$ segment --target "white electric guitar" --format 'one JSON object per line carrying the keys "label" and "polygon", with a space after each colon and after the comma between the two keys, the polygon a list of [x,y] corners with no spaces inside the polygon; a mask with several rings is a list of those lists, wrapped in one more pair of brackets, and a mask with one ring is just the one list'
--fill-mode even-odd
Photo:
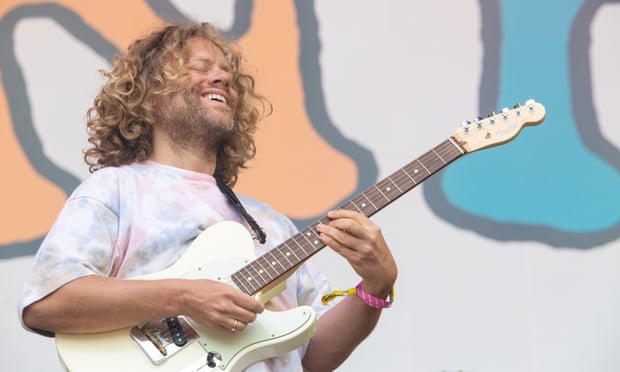
{"label": "white electric guitar", "polygon": [[[253,363],[294,350],[309,340],[315,329],[315,314],[310,307],[302,306],[284,311],[265,311],[242,332],[231,335],[208,331],[184,316],[151,321],[137,326],[110,332],[84,335],[68,334],[56,334],[56,345],[62,364],[70,371],[201,371],[239,371]],[[222,222],[209,227],[197,237],[180,260],[165,270],[138,278],[146,280],[169,278],[210,279],[225,282],[265,302],[282,290],[286,279],[299,265],[323,248],[315,228],[319,222],[328,223],[327,217],[323,218],[262,256],[255,259],[254,243],[247,229],[236,222]],[[486,117],[464,122],[452,136],[431,150],[343,205],[342,209],[356,210],[367,216],[371,216],[464,154],[505,143],[516,137],[523,127],[540,123],[545,119],[545,107],[530,99],[525,103]],[[226,247],[226,249],[206,249],[213,246]]]}

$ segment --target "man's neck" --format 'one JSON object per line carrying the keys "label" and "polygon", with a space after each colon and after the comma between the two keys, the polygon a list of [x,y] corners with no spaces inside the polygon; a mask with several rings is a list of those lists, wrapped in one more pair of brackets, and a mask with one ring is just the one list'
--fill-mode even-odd
{"label": "man's neck", "polygon": [[203,152],[205,151],[189,148],[181,148],[172,144],[168,140],[159,139],[154,135],[153,151],[149,157],[150,160],[163,164],[198,172],[214,175],[216,166],[216,155]]}

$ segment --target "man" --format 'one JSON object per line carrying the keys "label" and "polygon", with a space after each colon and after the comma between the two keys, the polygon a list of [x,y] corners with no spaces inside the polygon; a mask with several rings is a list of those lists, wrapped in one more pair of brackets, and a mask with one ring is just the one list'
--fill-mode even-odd
{"label": "man", "polygon": [[93,173],[70,196],[36,256],[32,272],[25,284],[20,306],[23,325],[44,334],[105,332],[182,314],[208,330],[233,336],[243,334],[265,307],[290,308],[305,304],[314,307],[318,316],[316,333],[300,349],[251,365],[249,371],[292,370],[326,371],[336,369],[373,329],[390,296],[397,274],[396,265],[378,227],[358,212],[339,210],[328,212],[329,222],[317,225],[316,230],[320,240],[345,258],[362,279],[355,296],[348,296],[331,308],[320,305],[320,298],[329,288],[323,276],[308,265],[303,265],[287,279],[287,288],[265,304],[234,287],[216,280],[175,278],[152,280],[136,280],[131,278],[163,270],[177,261],[200,232],[219,221],[230,220],[250,225],[257,233],[266,232],[266,244],[255,243],[257,255],[263,254],[297,232],[289,220],[266,205],[247,197],[241,197],[240,208],[231,202],[230,189],[236,181],[238,172],[255,153],[253,135],[258,121],[269,104],[255,92],[253,78],[244,72],[240,53],[220,36],[212,26],[206,23],[199,25],[171,25],[131,44],[126,54],[116,59],[112,71],[104,73],[107,80],[89,112],[88,127],[92,146],[84,156]]}

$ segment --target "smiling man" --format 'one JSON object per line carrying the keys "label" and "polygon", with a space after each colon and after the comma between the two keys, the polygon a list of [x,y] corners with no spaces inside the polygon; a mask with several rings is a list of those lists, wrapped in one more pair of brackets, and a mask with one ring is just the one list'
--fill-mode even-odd
{"label": "smiling man", "polygon": [[[255,155],[254,138],[255,126],[270,105],[267,100],[254,91],[254,78],[243,71],[241,54],[209,24],[170,25],[133,43],[125,54],[116,58],[113,70],[103,73],[107,79],[88,114],[89,142],[93,145],[84,155],[93,174],[72,193],[39,250],[31,273],[25,284],[19,309],[24,326],[47,335],[107,332],[165,319],[171,331],[178,330],[178,322],[187,319],[197,328],[233,344],[261,327],[280,327],[274,322],[255,327],[266,308],[284,310],[308,304],[317,315],[316,332],[293,344],[275,348],[281,352],[265,358],[250,356],[237,366],[227,366],[227,370],[245,367],[252,371],[327,371],[339,366],[376,325],[382,309],[389,306],[398,269],[379,228],[361,213],[344,210],[328,212],[329,219],[315,227],[319,240],[343,256],[362,278],[355,292],[330,308],[320,304],[329,287],[323,275],[306,263],[287,273],[286,286],[266,303],[224,280],[201,278],[158,277],[150,281],[134,278],[159,272],[174,265],[184,256],[197,236],[224,221],[234,221],[251,230],[256,238],[252,244],[257,254],[266,254],[297,232],[290,220],[264,203],[232,193],[240,169]],[[226,242],[205,247],[205,256],[226,256]],[[195,369],[213,365],[213,353],[199,360]],[[181,340],[174,340],[181,348],[191,335],[185,328]],[[254,269],[256,275],[273,272],[271,267]],[[278,259],[291,261],[290,250]],[[240,353],[256,348],[239,345]],[[141,328],[150,340],[158,338]]]}

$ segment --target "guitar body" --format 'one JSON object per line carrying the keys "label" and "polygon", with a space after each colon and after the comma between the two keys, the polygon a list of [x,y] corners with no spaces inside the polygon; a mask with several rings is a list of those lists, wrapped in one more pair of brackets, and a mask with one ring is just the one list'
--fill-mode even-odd
{"label": "guitar body", "polygon": [[[315,333],[315,313],[308,305],[289,310],[280,312],[266,310],[242,332],[231,335],[209,331],[183,317],[182,322],[187,326],[188,343],[180,348],[172,343],[163,345],[166,352],[161,352],[162,345],[157,346],[147,338],[141,341],[135,339],[134,335],[143,333],[137,326],[110,332],[91,334],[56,334],[56,346],[61,360],[67,371],[149,371],[153,370],[162,371],[239,371],[253,363],[285,353],[300,347]],[[137,278],[147,280],[170,278],[210,279],[229,283],[230,275],[254,258],[254,244],[247,230],[240,224],[233,222],[221,222],[210,227],[198,236],[178,262],[163,271]]]}

